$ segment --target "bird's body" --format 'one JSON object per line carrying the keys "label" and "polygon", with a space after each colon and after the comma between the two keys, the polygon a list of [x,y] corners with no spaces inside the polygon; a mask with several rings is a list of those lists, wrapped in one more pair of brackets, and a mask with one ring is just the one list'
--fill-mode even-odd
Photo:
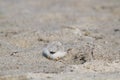
{"label": "bird's body", "polygon": [[53,42],[49,44],[48,45],[47,47],[43,49],[43,55],[48,58],[50,59],[57,60],[58,60],[63,57],[68,53],[66,52],[65,52],[63,47],[61,43],[59,42]]}

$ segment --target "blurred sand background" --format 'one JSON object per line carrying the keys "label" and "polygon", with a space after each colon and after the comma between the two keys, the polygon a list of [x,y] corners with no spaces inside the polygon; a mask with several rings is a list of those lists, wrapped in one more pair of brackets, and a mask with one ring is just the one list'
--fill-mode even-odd
{"label": "blurred sand background", "polygon": [[[120,80],[120,22],[120,0],[0,0],[0,80],[57,80],[113,80]],[[64,47],[67,52],[69,49],[70,54],[58,61],[49,60],[42,55],[42,51],[44,47],[48,44],[54,41],[58,41],[62,42]]]}

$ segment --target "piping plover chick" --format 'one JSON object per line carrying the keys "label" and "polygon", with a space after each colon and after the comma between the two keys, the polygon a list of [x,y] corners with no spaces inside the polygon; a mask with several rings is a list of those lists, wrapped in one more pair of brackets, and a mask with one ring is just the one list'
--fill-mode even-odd
{"label": "piping plover chick", "polygon": [[61,42],[54,41],[56,42],[53,42],[47,45],[47,47],[43,49],[43,56],[44,56],[49,59],[55,60],[59,60],[59,59],[64,57],[64,56],[68,53],[64,51],[64,47],[63,47]]}

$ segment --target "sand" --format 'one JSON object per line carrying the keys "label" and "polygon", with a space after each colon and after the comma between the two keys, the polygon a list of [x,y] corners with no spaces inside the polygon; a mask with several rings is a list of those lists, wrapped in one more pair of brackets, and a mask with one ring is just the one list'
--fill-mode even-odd
{"label": "sand", "polygon": [[[0,0],[0,80],[57,80],[55,79],[62,80],[119,80],[120,78],[120,20],[120,0]],[[58,41],[62,43],[65,51],[69,53],[63,58],[57,61],[48,59],[42,55],[43,48],[44,48],[49,44],[54,41]]]}

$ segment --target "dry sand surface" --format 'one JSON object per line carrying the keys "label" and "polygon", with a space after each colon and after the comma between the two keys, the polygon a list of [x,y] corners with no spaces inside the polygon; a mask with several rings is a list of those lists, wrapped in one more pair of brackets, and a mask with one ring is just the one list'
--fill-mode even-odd
{"label": "dry sand surface", "polygon": [[[120,80],[120,0],[0,0],[0,80]],[[57,61],[48,59],[42,55],[42,49],[51,43],[51,42],[57,41],[62,43],[65,50],[68,54],[63,58]]]}

